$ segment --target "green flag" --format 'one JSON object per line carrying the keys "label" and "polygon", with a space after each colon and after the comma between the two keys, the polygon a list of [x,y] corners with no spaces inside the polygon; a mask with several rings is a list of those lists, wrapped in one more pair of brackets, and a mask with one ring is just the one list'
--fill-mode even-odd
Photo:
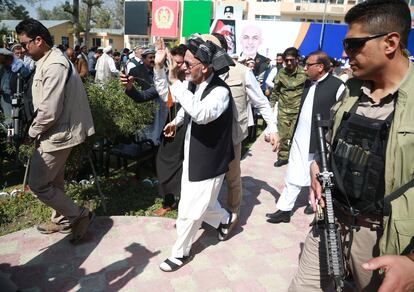
{"label": "green flag", "polygon": [[194,33],[209,33],[210,27],[211,16],[212,8],[212,4],[211,0],[184,0],[183,15],[182,36],[186,37]]}

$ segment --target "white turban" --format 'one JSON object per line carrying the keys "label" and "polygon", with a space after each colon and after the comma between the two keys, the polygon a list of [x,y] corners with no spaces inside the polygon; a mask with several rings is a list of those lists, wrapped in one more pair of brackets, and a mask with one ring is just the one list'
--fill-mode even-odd
{"label": "white turban", "polygon": [[112,46],[108,46],[104,48],[103,51],[105,53],[110,53],[108,52],[112,51]]}

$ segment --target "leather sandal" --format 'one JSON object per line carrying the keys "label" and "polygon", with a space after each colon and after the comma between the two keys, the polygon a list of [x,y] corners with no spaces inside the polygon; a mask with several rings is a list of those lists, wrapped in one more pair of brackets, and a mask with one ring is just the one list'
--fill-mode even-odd
{"label": "leather sandal", "polygon": [[162,271],[167,272],[171,272],[175,271],[179,269],[192,260],[194,256],[191,253],[190,255],[180,258],[174,258],[175,262],[171,260],[168,258],[163,262],[159,265],[159,267]]}
{"label": "leather sandal", "polygon": [[218,238],[220,241],[224,241],[228,239],[230,233],[238,221],[236,216],[236,218],[234,218],[233,213],[229,212],[229,218],[226,224],[221,223],[217,229],[218,233]]}

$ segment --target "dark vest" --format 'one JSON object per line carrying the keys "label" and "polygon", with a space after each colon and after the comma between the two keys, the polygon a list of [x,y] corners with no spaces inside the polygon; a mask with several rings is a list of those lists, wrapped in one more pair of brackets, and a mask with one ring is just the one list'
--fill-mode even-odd
{"label": "dark vest", "polygon": [[[315,125],[315,115],[319,113],[322,117],[323,120],[328,120],[330,117],[330,110],[336,102],[336,95],[339,88],[343,82],[339,79],[328,73],[328,76],[323,80],[319,82],[316,86],[313,104],[312,115],[312,121],[311,125]],[[316,153],[318,148],[317,143],[316,128],[312,126],[311,128],[311,132],[309,148],[309,153]],[[312,82],[308,79],[305,83],[303,93],[301,99],[299,114],[293,133],[295,133],[301,111],[305,100],[311,86]]]}
{"label": "dark vest", "polygon": [[[331,164],[335,179],[335,186],[338,191],[334,192],[334,197],[339,203],[348,207],[353,207],[358,210],[363,212],[366,207],[384,198],[385,182],[384,178],[385,164],[385,151],[387,143],[389,129],[393,118],[393,113],[385,120],[374,119],[359,115],[355,113],[358,106],[358,102],[356,102],[349,112],[345,112],[341,122],[336,132],[335,137],[332,143],[332,156]],[[390,211],[389,206],[386,208],[378,207],[367,214],[384,216],[384,210],[388,216]]]}
{"label": "dark vest", "polygon": [[[211,81],[207,86],[201,96],[201,100],[205,98],[213,89],[219,86],[227,88],[229,92],[229,103],[226,109],[217,119],[206,124],[198,124],[192,121],[189,155],[189,181],[200,181],[218,176],[227,172],[229,162],[234,159],[234,153],[232,139],[232,123],[233,119],[232,112],[231,93],[229,88],[225,82],[221,80],[218,76],[214,75]],[[189,122],[189,115],[186,113],[185,122]]]}

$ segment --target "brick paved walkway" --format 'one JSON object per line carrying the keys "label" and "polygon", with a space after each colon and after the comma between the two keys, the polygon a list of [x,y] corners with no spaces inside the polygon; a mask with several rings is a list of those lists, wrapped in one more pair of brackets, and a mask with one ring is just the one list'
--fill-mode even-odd
{"label": "brick paved walkway", "polygon": [[[11,279],[23,291],[178,291],[250,291],[254,292],[267,291],[286,291],[290,281],[297,267],[299,254],[312,217],[303,214],[303,209],[306,202],[306,194],[302,195],[297,203],[298,208],[289,224],[270,224],[266,222],[264,214],[275,210],[275,200],[283,188],[283,176],[287,166],[277,169],[273,167],[275,155],[270,149],[270,145],[263,141],[263,137],[259,137],[242,162],[242,174],[244,193],[239,225],[235,228],[233,236],[227,242],[219,242],[215,231],[209,228],[199,231],[199,238],[193,246],[196,255],[193,261],[181,269],[173,273],[165,273],[159,270],[158,264],[169,256],[170,249],[175,239],[174,220],[154,217],[97,217],[82,244],[73,247],[62,234],[42,235],[32,228],[0,237],[0,274]],[[225,197],[226,192],[224,187],[219,198]]]}

